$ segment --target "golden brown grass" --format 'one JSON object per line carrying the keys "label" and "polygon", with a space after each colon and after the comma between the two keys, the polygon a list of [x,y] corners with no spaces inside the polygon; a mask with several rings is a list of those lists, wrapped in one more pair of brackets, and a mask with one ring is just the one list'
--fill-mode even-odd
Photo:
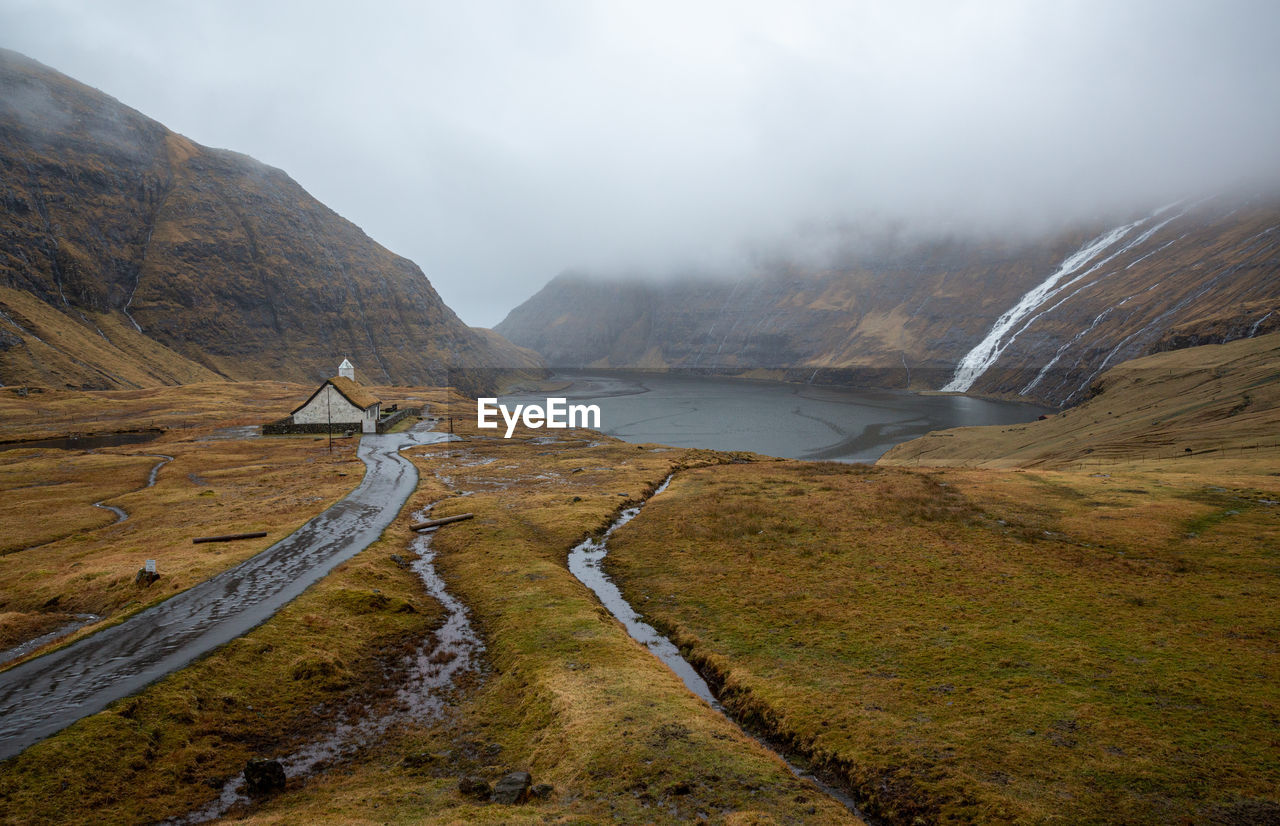
{"label": "golden brown grass", "polygon": [[[301,437],[200,441],[218,428],[276,417],[275,411],[297,403],[301,388],[276,382],[95,393],[3,394],[9,432],[29,436],[68,432],[67,423],[92,423],[76,431],[131,429],[162,416],[164,427],[181,427],[148,444],[84,452],[43,448],[0,451],[0,505],[8,551],[0,560],[0,633],[10,645],[64,623],[72,612],[91,611],[114,621],[209,577],[265,548],[354,488],[364,473],[352,440],[336,440],[331,454],[324,438]],[[222,780],[237,773],[250,755],[279,756],[323,733],[346,708],[375,700],[386,690],[401,653],[441,619],[440,607],[426,596],[416,575],[392,563],[391,553],[405,553],[410,534],[402,519],[373,547],[343,565],[261,627],[168,678],[68,728],[0,766],[0,821],[7,823],[148,823],[189,810],[214,798]],[[268,530],[264,539],[222,544],[191,545],[194,535]],[[156,558],[163,579],[146,590],[133,585],[133,576],[145,558]],[[411,511],[442,493],[427,479],[406,506]],[[151,488],[144,487],[156,453],[173,456]],[[103,498],[129,512],[125,523],[90,504]],[[390,396],[410,402],[430,390]]]}
{"label": "golden brown grass", "polygon": [[[130,390],[98,391],[44,390],[22,396],[18,387],[0,388],[0,443],[77,434],[91,434],[153,428],[183,429],[186,436],[206,435],[215,428],[261,424],[284,417],[307,398],[316,386],[276,381],[210,382]],[[369,389],[385,403],[417,406],[444,401],[445,393],[440,389],[373,385]]]}
{"label": "golden brown grass", "polygon": [[[700,815],[725,824],[854,822],[843,809],[792,776],[779,761],[686,691],[672,674],[633,641],[564,567],[567,552],[580,538],[605,526],[623,504],[641,497],[675,465],[727,460],[708,452],[641,448],[616,442],[586,447],[598,434],[576,433],[555,444],[483,440],[414,450],[423,479],[399,521],[376,543],[251,633],[126,700],[63,731],[0,766],[0,809],[8,823],[146,823],[202,805],[251,755],[278,756],[321,734],[337,709],[358,706],[396,683],[382,667],[438,620],[440,613],[411,573],[391,563],[391,553],[407,554],[409,515],[426,502],[440,500],[435,515],[472,511],[477,518],[442,529],[434,539],[440,569],[451,590],[472,606],[473,620],[488,644],[483,685],[463,694],[445,721],[427,721],[368,744],[354,761],[298,784],[250,814],[250,823],[575,822],[685,822]],[[263,450],[263,472],[298,473],[271,464],[272,450],[323,450],[323,443],[296,439],[235,443],[155,444],[183,461],[220,456],[228,462],[220,498],[242,483],[237,502],[254,502],[250,474],[237,478],[235,451]],[[456,791],[459,773],[480,773],[490,778],[517,766],[556,786],[552,799],[516,809],[464,800]],[[121,496],[137,520],[159,513],[179,482],[191,484],[173,464],[152,491]],[[469,406],[458,400],[456,429],[475,437]],[[374,588],[387,598],[367,611]],[[211,482],[214,468],[192,466]]]}
{"label": "golden brown grass", "polygon": [[1161,477],[956,471],[939,474],[830,465],[768,463],[690,471],[615,536],[608,564],[631,602],[677,638],[706,670],[723,681],[728,705],[846,779],[875,810],[892,822],[1056,822],[1163,823],[1243,817],[1248,811],[1278,813],[1280,746],[1274,735],[1277,713],[1276,559],[1280,552],[1280,510],[1275,489]]}
{"label": "golden brown grass", "polygon": [[[338,441],[331,455],[325,442],[307,438],[222,441],[162,441],[140,446],[106,448],[94,453],[48,449],[0,451],[0,514],[5,529],[0,562],[0,610],[34,617],[44,613],[95,613],[109,621],[179,592],[265,549],[353,489],[365,473],[351,440]],[[265,538],[226,543],[192,545],[193,537],[266,530]],[[134,585],[134,576],[147,559],[155,559],[162,578],[147,589]],[[144,487],[160,453],[176,457],[159,471],[155,487]],[[118,524],[114,513],[91,505],[101,499],[126,511],[130,518]]]}
{"label": "golden brown grass", "polygon": [[[468,603],[485,637],[492,671],[449,723],[412,730],[381,745],[359,764],[321,777],[263,807],[249,823],[688,823],[704,817],[717,824],[855,822],[841,807],[792,777],[779,761],[690,694],[666,668],[633,641],[565,567],[568,549],[584,536],[606,526],[622,504],[639,498],[677,464],[724,460],[706,452],[658,450],[615,442],[586,448],[599,434],[567,434],[556,444],[486,439],[413,450],[425,478],[436,473],[457,496],[440,501],[434,515],[475,512],[475,519],[441,529],[433,541],[439,567],[452,592]],[[555,785],[551,800],[512,808],[466,801],[455,790],[460,773],[477,773],[492,780],[511,768],[530,769],[536,781]],[[473,417],[456,422],[458,429],[474,437]]]}
{"label": "golden brown grass", "polygon": [[[0,439],[14,440],[160,427],[168,432],[148,443],[86,451],[43,447],[0,450],[0,631],[6,648],[59,626],[75,613],[96,613],[111,622],[203,580],[268,547],[354,488],[365,472],[352,439],[335,439],[332,453],[324,437],[304,436],[251,439],[209,439],[223,428],[261,423],[284,416],[312,389],[280,382],[219,383],[129,391],[49,392],[20,396],[10,388],[0,392]],[[388,402],[417,406],[445,398],[441,389],[378,387],[372,390]],[[229,543],[191,545],[192,537],[267,530],[266,538]],[[156,559],[163,579],[146,589],[136,587],[132,579],[146,559]],[[163,454],[175,458],[161,469],[155,487],[145,488],[149,473]],[[92,504],[102,500],[129,513],[127,520],[116,525],[116,514]]]}
{"label": "golden brown grass", "polygon": [[[377,703],[386,693],[403,655],[441,619],[441,608],[424,594],[416,575],[391,561],[392,553],[404,553],[410,534],[403,520],[366,551],[347,562],[261,626],[184,669],[33,746],[0,766],[0,822],[11,824],[142,824],[185,813],[214,799],[223,781],[240,772],[249,756],[280,757],[328,732],[343,712]],[[406,514],[440,493],[429,484],[409,498]]]}
{"label": "golden brown grass", "polygon": [[87,386],[149,386],[179,382],[209,382],[219,379],[216,373],[137,331],[122,313],[87,313],[80,319],[59,311],[26,291],[0,286],[0,309],[9,319],[5,324],[6,333],[22,339],[21,344],[7,349],[2,359],[6,384],[59,388]]}

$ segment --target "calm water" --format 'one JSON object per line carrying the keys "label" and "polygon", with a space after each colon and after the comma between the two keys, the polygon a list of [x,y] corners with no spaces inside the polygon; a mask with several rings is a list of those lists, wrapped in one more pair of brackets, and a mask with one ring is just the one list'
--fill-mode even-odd
{"label": "calm water", "polygon": [[749,451],[789,458],[871,462],[895,445],[934,430],[960,426],[1022,423],[1050,410],[1029,405],[959,396],[926,396],[903,391],[870,391],[674,374],[613,374],[602,371],[556,375],[551,381],[573,381],[567,389],[503,397],[502,403],[545,403],[546,396],[565,397],[572,403],[597,404],[601,409],[601,431],[633,443],[654,442],[676,446]]}
{"label": "calm water", "polygon": [[157,438],[164,432],[157,429],[142,431],[129,431],[96,435],[59,437],[12,442],[0,444],[0,450],[31,448],[50,448],[68,450],[89,450],[105,447],[123,446],[148,442]]}

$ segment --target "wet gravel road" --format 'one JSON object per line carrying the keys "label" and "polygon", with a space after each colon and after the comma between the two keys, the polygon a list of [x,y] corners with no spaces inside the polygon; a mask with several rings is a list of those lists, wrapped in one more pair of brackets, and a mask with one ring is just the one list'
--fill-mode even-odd
{"label": "wet gravel road", "polygon": [[254,557],[122,623],[89,636],[68,647],[0,672],[0,759],[11,757],[34,743],[132,693],[258,625],[335,567],[374,542],[397,514],[418,481],[415,467],[397,451],[404,447],[448,440],[450,435],[415,429],[404,433],[363,436],[357,453],[367,468],[364,479],[354,491],[289,536]]}

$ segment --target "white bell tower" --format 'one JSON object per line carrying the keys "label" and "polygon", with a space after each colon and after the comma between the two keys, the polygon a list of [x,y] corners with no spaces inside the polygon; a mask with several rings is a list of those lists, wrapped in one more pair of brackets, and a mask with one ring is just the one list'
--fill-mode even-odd
{"label": "white bell tower", "polygon": [[340,376],[354,381],[354,366],[349,360],[344,358],[338,369],[338,375]]}

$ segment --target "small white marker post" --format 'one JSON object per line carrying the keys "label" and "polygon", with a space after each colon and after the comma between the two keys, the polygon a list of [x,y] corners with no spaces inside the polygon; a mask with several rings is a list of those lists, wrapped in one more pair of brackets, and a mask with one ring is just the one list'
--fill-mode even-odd
{"label": "small white marker post", "polygon": [[153,559],[146,559],[144,569],[148,573],[157,573],[156,561]]}

